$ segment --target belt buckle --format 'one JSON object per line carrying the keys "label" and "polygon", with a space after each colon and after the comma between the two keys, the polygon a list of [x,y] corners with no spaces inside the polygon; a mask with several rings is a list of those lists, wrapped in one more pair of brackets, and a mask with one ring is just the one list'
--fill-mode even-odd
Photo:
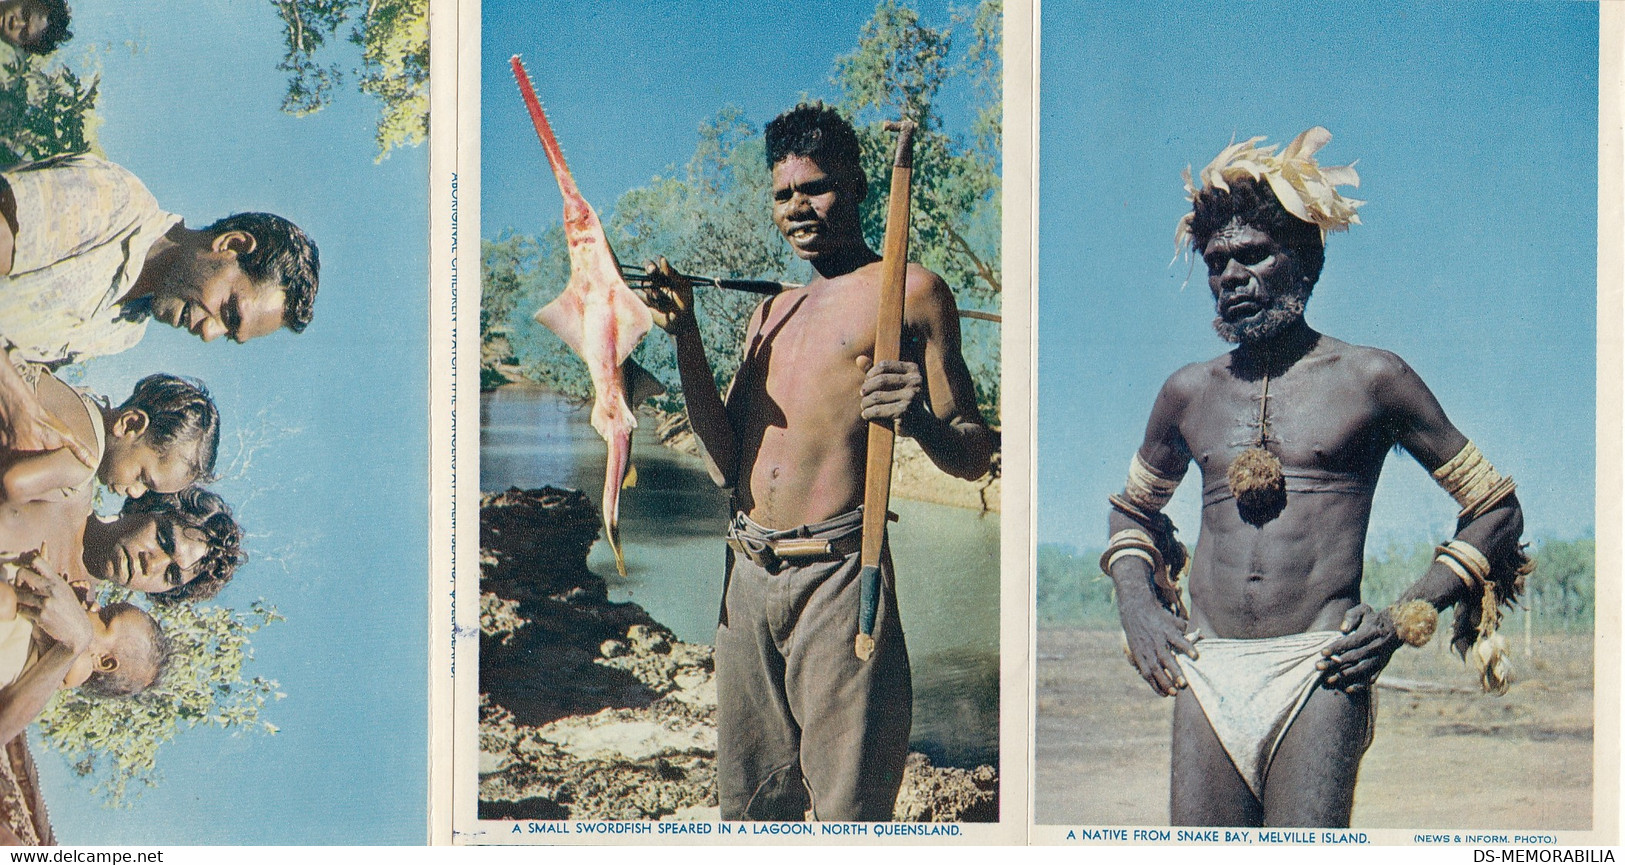
{"label": "belt buckle", "polygon": [[817,538],[789,538],[772,542],[771,549],[774,555],[781,559],[822,559],[832,557],[833,547],[829,540]]}

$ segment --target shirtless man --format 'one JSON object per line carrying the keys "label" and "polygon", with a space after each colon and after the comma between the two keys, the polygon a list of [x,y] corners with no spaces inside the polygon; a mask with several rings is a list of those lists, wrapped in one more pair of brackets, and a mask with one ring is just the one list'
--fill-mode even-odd
{"label": "shirtless man", "polygon": [[[1484,656],[1486,686],[1504,688],[1504,659],[1494,657],[1497,601],[1508,602],[1522,581],[1521,513],[1509,479],[1501,479],[1449,419],[1418,375],[1390,351],[1347,344],[1313,330],[1302,312],[1322,266],[1324,232],[1348,227],[1359,203],[1340,197],[1334,186],[1358,182],[1350,167],[1319,167],[1311,157],[1330,136],[1317,126],[1278,155],[1252,141],[1226,149],[1202,174],[1203,189],[1186,182],[1195,207],[1180,229],[1207,267],[1220,336],[1239,346],[1228,354],[1177,370],[1159,392],[1124,494],[1112,497],[1111,545],[1101,562],[1116,584],[1120,616],[1133,663],[1156,693],[1175,696],[1170,816],[1174,825],[1348,826],[1357,771],[1373,722],[1371,685],[1402,641],[1420,645],[1431,635],[1438,610],[1458,601],[1456,647]],[[1457,533],[1425,574],[1391,607],[1379,612],[1361,601],[1362,562],[1373,493],[1387,453],[1397,445],[1413,456],[1463,505]],[[1174,585],[1183,554],[1161,509],[1193,459],[1203,482],[1202,526],[1189,573],[1191,610],[1187,620]]]}
{"label": "shirtless man", "polygon": [[788,290],[762,303],[749,321],[744,357],[725,401],[717,391],[693,315],[692,291],[664,259],[649,265],[655,322],[673,336],[689,415],[714,480],[734,489],[728,577],[716,647],[719,707],[718,782],[723,820],[889,820],[902,776],[911,718],[911,680],[887,555],[873,653],[867,661],[854,656],[859,600],[858,565],[868,421],[896,423],[900,433],[915,438],[937,466],[958,477],[976,478],[988,470],[993,440],[975,404],[970,376],[960,353],[957,314],[952,292],[938,276],[912,263],[906,275],[903,361],[872,364],[881,264],[862,236],[858,208],[868,190],[853,129],[832,108],[802,104],[775,119],[765,130],[773,185],[773,220],[797,256],[811,263],[816,275],[804,288]]}

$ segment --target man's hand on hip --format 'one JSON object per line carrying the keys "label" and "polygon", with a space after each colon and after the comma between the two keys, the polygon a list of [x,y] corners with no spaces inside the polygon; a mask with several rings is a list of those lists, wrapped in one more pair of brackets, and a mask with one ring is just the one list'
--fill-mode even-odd
{"label": "man's hand on hip", "polygon": [[1340,629],[1345,635],[1322,651],[1324,659],[1316,665],[1323,671],[1325,684],[1353,694],[1368,689],[1402,643],[1388,613],[1375,611],[1370,605],[1362,603],[1346,612]]}

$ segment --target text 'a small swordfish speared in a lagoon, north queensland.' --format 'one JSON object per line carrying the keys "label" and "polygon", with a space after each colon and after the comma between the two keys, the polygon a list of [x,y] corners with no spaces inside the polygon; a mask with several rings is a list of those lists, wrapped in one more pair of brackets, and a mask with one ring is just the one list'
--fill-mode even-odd
{"label": "text 'a small swordfish speared in a lagoon, north queensland.'", "polygon": [[608,455],[601,508],[606,532],[620,575],[627,575],[618,532],[619,495],[630,464],[631,434],[637,422],[627,399],[627,378],[623,365],[653,323],[649,310],[625,282],[597,214],[580,193],[519,56],[511,58],[512,70],[563,197],[564,225],[572,273],[566,289],[534,317],[560,337],[586,363],[595,393],[590,424],[607,443]]}

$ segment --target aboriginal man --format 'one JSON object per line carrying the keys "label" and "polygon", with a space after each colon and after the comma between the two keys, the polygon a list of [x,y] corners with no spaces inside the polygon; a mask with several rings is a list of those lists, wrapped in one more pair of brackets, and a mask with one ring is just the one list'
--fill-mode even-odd
{"label": "aboriginal man", "polygon": [[872,655],[860,660],[853,649],[859,618],[859,556],[868,421],[895,423],[900,434],[913,437],[938,467],[960,478],[976,478],[988,470],[994,440],[975,406],[972,383],[961,353],[953,293],[939,276],[914,264],[907,266],[902,361],[872,364],[882,262],[862,236],[858,208],[868,190],[854,130],[832,108],[804,103],[776,118],[765,128],[774,222],[796,255],[811,264],[815,275],[805,287],[788,289],[761,304],[749,321],[743,359],[725,399],[718,393],[693,315],[692,290],[664,259],[649,265],[654,319],[673,336],[690,420],[715,481],[733,489],[727,577],[716,645],[718,700],[718,786],[723,820],[889,820],[901,781],[911,721],[911,680],[888,554],[882,566],[882,587]]}
{"label": "aboriginal man", "polygon": [[141,181],[124,168],[88,154],[61,156],[0,170],[0,343],[11,363],[0,362],[0,447],[17,451],[70,450],[93,467],[89,445],[64,432],[45,412],[12,364],[25,360],[51,367],[126,351],[143,339],[149,318],[186,330],[207,342],[223,337],[239,343],[286,328],[298,334],[312,321],[320,259],[316,245],[293,222],[269,213],[238,213],[199,229],[187,228],[180,216],[163,211]]}
{"label": "aboriginal man", "polygon": [[[1334,187],[1359,183],[1351,166],[1319,166],[1312,156],[1331,136],[1316,126],[1279,153],[1255,139],[1229,146],[1201,174],[1201,187],[1185,180],[1194,210],[1181,221],[1179,236],[1203,259],[1217,310],[1216,330],[1237,349],[1173,373],[1158,395],[1123,494],[1111,497],[1111,542],[1101,564],[1115,583],[1121,620],[1133,665],[1159,695],[1175,695],[1171,776],[1171,822],[1176,825],[1348,826],[1356,777],[1374,723],[1373,682],[1402,642],[1420,646],[1432,635],[1439,609],[1457,603],[1455,646],[1475,656],[1486,689],[1505,690],[1504,641],[1493,633],[1500,605],[1516,595],[1527,567],[1518,544],[1523,521],[1510,479],[1500,477],[1448,418],[1419,376],[1391,352],[1348,344],[1315,331],[1304,320],[1304,307],[1322,268],[1325,231],[1347,229],[1360,202],[1342,197]],[[1456,534],[1393,607],[1374,611],[1360,596],[1363,553],[1375,485],[1387,454],[1396,445],[1415,457],[1462,506]],[[1187,557],[1162,509],[1194,459],[1201,473],[1202,518],[1197,550],[1189,560],[1189,616],[1175,583]]]}

